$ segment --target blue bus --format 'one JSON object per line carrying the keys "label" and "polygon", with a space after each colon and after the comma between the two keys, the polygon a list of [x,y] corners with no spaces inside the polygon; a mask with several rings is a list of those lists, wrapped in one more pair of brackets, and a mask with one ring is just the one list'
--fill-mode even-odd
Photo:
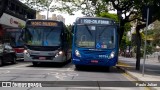
{"label": "blue bus", "polygon": [[108,18],[92,17],[79,17],[81,18],[77,18],[75,23],[74,24],[72,32],[73,32],[73,36],[72,51],[72,61],[76,68],[81,68],[79,67],[89,65],[92,66],[105,66],[109,69],[110,66],[115,66],[118,60],[118,52],[119,48],[118,41],[118,27],[114,20]]}

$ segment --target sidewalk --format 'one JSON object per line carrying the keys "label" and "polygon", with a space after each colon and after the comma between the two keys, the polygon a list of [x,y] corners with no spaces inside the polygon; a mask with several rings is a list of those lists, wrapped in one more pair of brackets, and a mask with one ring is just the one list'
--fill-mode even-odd
{"label": "sidewalk", "polygon": [[159,81],[159,82],[155,82],[153,83],[157,83],[158,87],[151,87],[151,89],[156,90],[160,90],[160,84],[159,86],[160,82],[160,63],[158,60],[158,57],[154,57],[146,59],[145,63],[145,67],[144,76],[142,76],[143,63],[144,59],[141,59],[141,66],[139,71],[135,70],[136,62],[136,58],[129,58],[121,57],[120,55],[119,60],[119,64],[117,66],[124,70],[127,74],[133,78],[138,81],[145,81],[143,82],[152,81]]}

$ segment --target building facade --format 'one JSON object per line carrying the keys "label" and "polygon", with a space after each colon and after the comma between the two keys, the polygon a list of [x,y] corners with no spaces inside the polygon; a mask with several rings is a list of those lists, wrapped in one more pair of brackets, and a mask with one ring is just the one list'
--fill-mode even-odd
{"label": "building facade", "polygon": [[[65,18],[61,15],[52,14],[52,16],[47,19],[51,20],[55,20],[62,21],[64,24],[65,22]],[[46,15],[41,15],[38,11],[36,14],[36,19],[40,19],[45,20],[46,19]]]}

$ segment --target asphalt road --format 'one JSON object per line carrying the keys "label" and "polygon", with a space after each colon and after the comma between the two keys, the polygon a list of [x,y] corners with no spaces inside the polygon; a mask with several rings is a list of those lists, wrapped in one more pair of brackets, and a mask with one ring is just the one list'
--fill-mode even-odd
{"label": "asphalt road", "polygon": [[[45,90],[43,89],[50,90],[96,90],[136,90],[134,89],[141,90],[145,90],[148,88],[142,87],[135,87],[129,86],[130,84],[128,83],[133,83],[131,84],[135,85],[134,80],[128,76],[122,71],[119,69],[115,67],[112,67],[110,71],[108,71],[103,67],[85,67],[79,70],[76,70],[74,65],[69,62],[62,65],[63,64],[52,63],[46,64],[42,64],[37,67],[33,66],[32,63],[28,62],[18,61],[17,64],[9,64],[9,63],[1,67],[0,68],[0,81],[11,82],[9,81],[15,82],[13,81],[18,81],[22,82],[25,81],[42,82],[43,80],[42,86],[44,86],[43,84],[44,82],[46,86],[50,86],[48,87],[42,87],[37,88],[33,87],[17,88],[11,88],[1,87],[0,90],[4,90],[2,89],[9,90]],[[64,82],[64,81],[68,81],[69,82]],[[49,81],[54,81],[52,82]],[[53,84],[54,82],[54,86]]]}

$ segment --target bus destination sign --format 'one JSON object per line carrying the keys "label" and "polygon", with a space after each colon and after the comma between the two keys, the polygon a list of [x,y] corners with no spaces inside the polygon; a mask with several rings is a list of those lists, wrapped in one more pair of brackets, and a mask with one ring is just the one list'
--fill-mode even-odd
{"label": "bus destination sign", "polygon": [[40,21],[31,21],[31,25],[34,26],[58,26],[58,23],[56,22],[52,22]]}
{"label": "bus destination sign", "polygon": [[111,21],[110,20],[102,19],[90,19],[84,18],[86,19],[82,19],[81,18],[80,23],[85,24],[107,24],[107,25],[111,24]]}

